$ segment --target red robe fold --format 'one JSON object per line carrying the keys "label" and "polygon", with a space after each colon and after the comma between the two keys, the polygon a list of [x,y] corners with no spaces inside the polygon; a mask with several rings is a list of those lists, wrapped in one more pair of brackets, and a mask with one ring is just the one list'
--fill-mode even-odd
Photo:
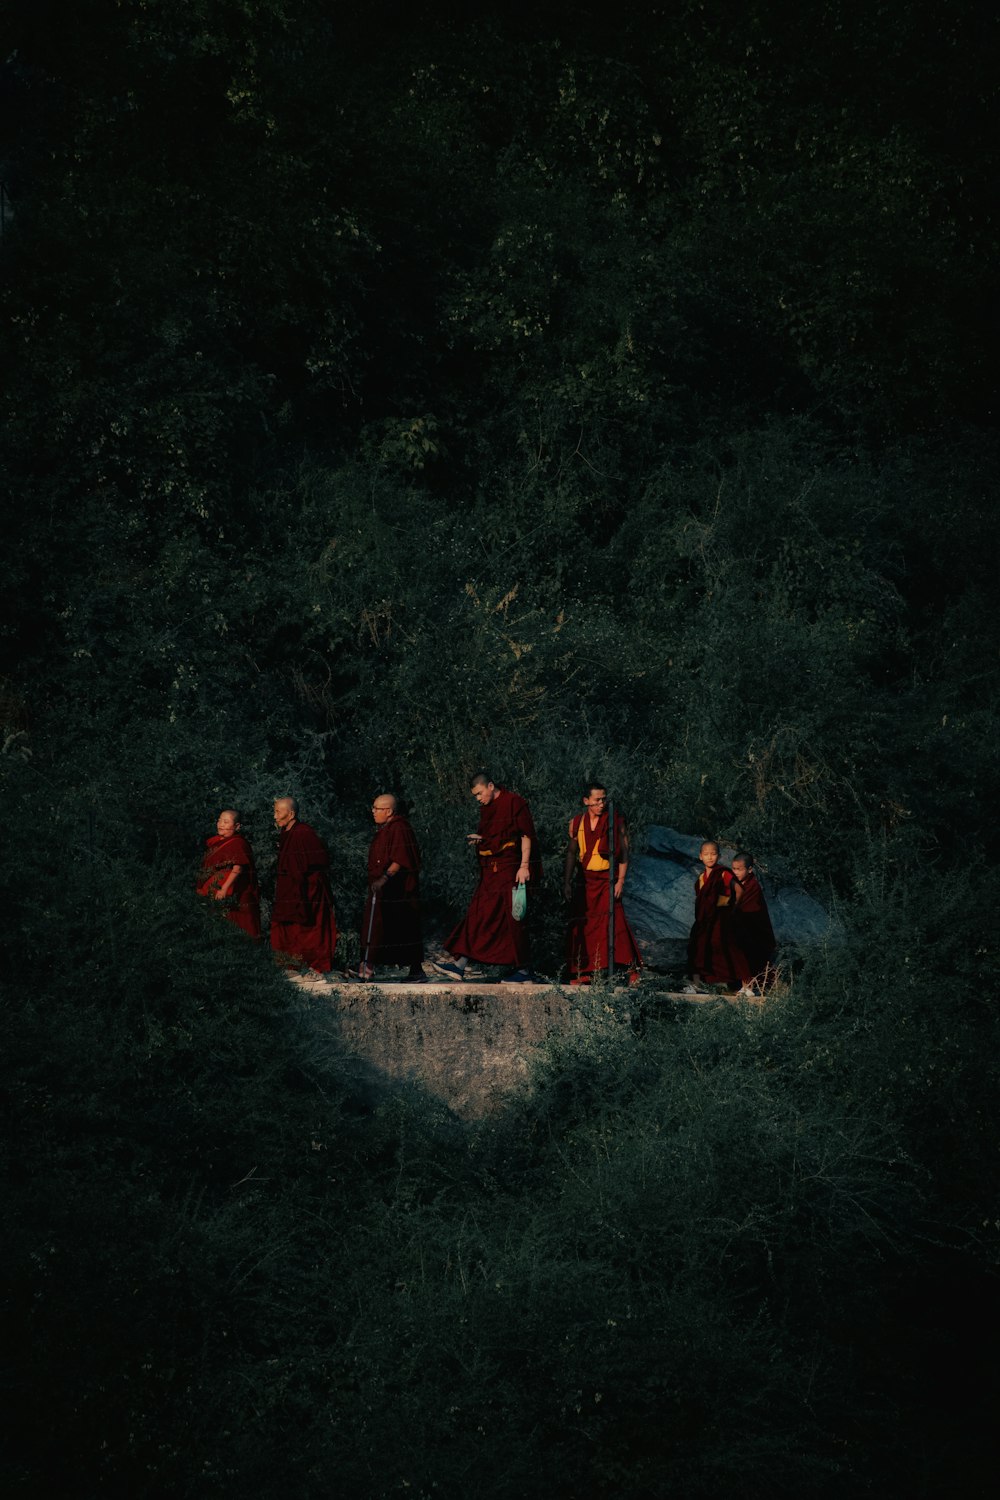
{"label": "red robe fold", "polygon": [[[578,856],[567,935],[567,965],[570,978],[582,978],[607,967],[610,888],[608,870],[593,871],[586,867],[595,851],[604,861],[609,859],[608,814],[605,810],[593,829],[587,812],[576,815],[570,826],[570,836],[576,843],[582,826],[585,844],[583,860]],[[637,970],[643,963],[621,902],[615,904],[614,963]],[[617,812],[615,818],[615,866],[624,861],[625,821]]]}
{"label": "red robe fold", "polygon": [[274,902],[271,917],[271,945],[274,950],[324,973],[332,970],[337,931],[328,881],[329,856],[325,846],[310,825],[298,821],[280,832]]}
{"label": "red robe fold", "polygon": [[233,866],[240,865],[240,873],[220,904],[227,919],[255,939],[259,939],[261,931],[259,891],[252,851],[246,838],[238,832],[228,836],[213,835],[206,839],[200,880],[197,889],[199,895],[212,897],[225,881]]}
{"label": "red robe fold", "polygon": [[710,983],[725,983],[728,988],[735,990],[752,977],[745,957],[735,938],[732,917],[735,904],[735,878],[728,867],[718,865],[703,873],[695,883],[695,920],[691,930],[688,948],[688,972]]}
{"label": "red robe fold", "polygon": [[[423,958],[419,890],[420,853],[415,835],[407,819],[397,814],[375,832],[368,853],[368,875],[369,889],[360,929],[362,961],[372,965],[406,966],[414,970],[421,967]],[[388,877],[387,884],[377,893],[372,892],[371,885],[393,862],[401,867],[396,874]]]}
{"label": "red robe fold", "polygon": [[528,803],[517,794],[499,787],[497,796],[480,810],[478,830],[482,840],[477,847],[479,880],[465,917],[444,944],[449,952],[486,964],[511,965],[521,968],[530,968],[530,948],[525,921],[514,921],[511,908],[512,893],[521,860],[521,836],[525,835],[531,839],[530,868],[532,884],[541,878],[542,868],[537,852],[537,837]]}
{"label": "red robe fold", "polygon": [[763,892],[756,876],[751,870],[744,881],[735,883],[742,888],[732,918],[734,938],[744,956],[749,975],[762,986],[769,987],[774,978],[773,963],[777,944]]}

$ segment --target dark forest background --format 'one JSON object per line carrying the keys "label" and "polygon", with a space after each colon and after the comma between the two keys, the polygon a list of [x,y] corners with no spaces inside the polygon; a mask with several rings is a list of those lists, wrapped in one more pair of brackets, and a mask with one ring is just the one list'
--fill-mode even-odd
{"label": "dark forest background", "polygon": [[[995,816],[998,788],[996,28],[972,0],[635,5],[337,5],[314,0],[88,0],[69,7],[40,0],[4,8],[0,82],[2,469],[6,506],[0,673],[3,821],[5,1407],[12,1492],[102,1495],[702,1497],[986,1495],[995,1478],[997,1251]],[[240,806],[267,875],[272,796],[291,790],[332,848],[344,956],[355,942],[373,792],[401,793],[423,844],[430,925],[460,910],[468,890],[469,772],[482,765],[530,798],[552,870],[582,776],[599,773],[633,817],[739,842],[837,908],[845,941],[813,956],[763,1011],[649,1012],[640,1029],[608,1019],[546,1063],[535,1098],[471,1130],[416,1091],[373,1096],[320,1007],[289,994],[259,953],[191,900],[191,866],[220,805]],[[557,971],[560,911],[551,874],[538,929],[540,968]]]}

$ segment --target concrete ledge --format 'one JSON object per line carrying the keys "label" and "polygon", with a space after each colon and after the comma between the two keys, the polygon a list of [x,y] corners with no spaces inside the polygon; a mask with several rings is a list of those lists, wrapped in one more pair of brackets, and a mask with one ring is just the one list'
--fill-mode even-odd
{"label": "concrete ledge", "polygon": [[606,1009],[607,992],[600,987],[494,983],[486,981],[409,983],[395,980],[382,984],[343,981],[293,980],[312,1004],[331,1008],[346,1047],[385,1080],[415,1082],[446,1104],[460,1119],[471,1121],[490,1114],[528,1088],[532,1058],[550,1039],[581,1034],[596,1025],[618,1025],[640,1009],[652,1014],[658,1004],[701,1005],[713,1002],[731,1003],[737,997],[720,994],[653,991],[645,986],[616,988],[614,1011]]}
{"label": "concrete ledge", "polygon": [[556,988],[541,985],[443,984],[378,986],[358,983],[310,987],[318,1002],[330,1005],[337,1016],[343,1039],[349,1049],[391,1079],[414,1081],[442,1100],[462,1120],[478,1119],[496,1110],[528,1086],[531,1055],[551,1037],[577,1033],[587,1023],[583,1012]]}

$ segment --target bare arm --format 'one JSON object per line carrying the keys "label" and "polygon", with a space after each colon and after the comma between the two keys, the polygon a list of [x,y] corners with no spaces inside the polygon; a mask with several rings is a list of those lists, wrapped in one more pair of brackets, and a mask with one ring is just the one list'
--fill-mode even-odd
{"label": "bare arm", "polygon": [[577,844],[572,834],[572,818],[569,825],[569,841],[567,845],[564,864],[564,880],[563,884],[564,898],[568,903],[572,898],[572,886],[577,860]]}
{"label": "bare arm", "polygon": [[230,870],[225,881],[222,884],[215,892],[215,900],[223,900],[229,893],[232,887],[242,870],[242,866],[238,865],[234,865]]}
{"label": "bare arm", "polygon": [[529,864],[531,848],[531,840],[529,836],[521,834],[521,864],[516,877],[517,884],[526,883],[530,878],[530,871]]}
{"label": "bare arm", "polygon": [[621,863],[617,866],[615,889],[614,893],[616,899],[620,899],[628,870],[629,850],[629,842],[627,834],[623,831],[621,836],[622,856]]}

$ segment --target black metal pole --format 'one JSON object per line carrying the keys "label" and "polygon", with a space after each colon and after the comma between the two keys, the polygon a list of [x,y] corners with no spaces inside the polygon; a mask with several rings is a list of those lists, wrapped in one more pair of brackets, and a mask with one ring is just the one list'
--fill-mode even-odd
{"label": "black metal pole", "polygon": [[367,971],[369,967],[369,958],[374,921],[375,911],[375,905],[378,893],[372,888],[370,893],[371,897],[370,917],[366,942],[364,958],[361,966],[363,971]]}
{"label": "black metal pole", "polygon": [[615,861],[615,813],[613,800],[608,806],[609,888],[608,941],[608,955],[607,960],[609,985],[613,983],[615,964],[615,882],[616,878]]}

